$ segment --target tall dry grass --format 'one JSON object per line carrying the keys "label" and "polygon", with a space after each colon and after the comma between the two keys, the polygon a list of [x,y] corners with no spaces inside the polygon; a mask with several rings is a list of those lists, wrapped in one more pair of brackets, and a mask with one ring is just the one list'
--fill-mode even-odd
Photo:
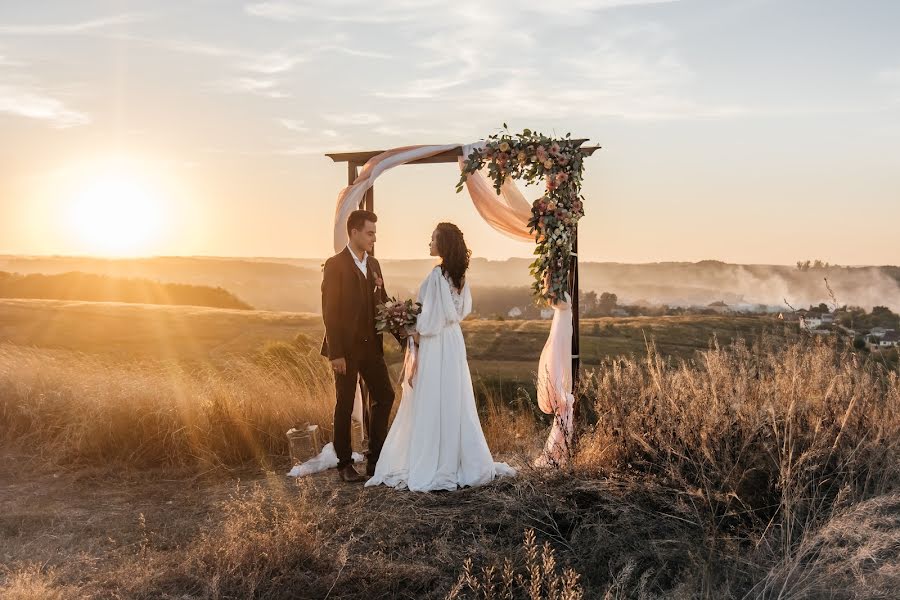
{"label": "tall dry grass", "polygon": [[[711,553],[747,553],[755,566],[768,565],[782,586],[774,588],[766,575],[754,590],[761,597],[814,597],[823,591],[808,581],[796,589],[785,565],[796,564],[798,553],[810,557],[802,544],[861,502],[892,497],[900,482],[900,377],[850,350],[820,339],[802,339],[786,346],[771,338],[763,338],[751,347],[739,342],[727,348],[714,347],[690,361],[668,359],[651,350],[645,360],[607,360],[586,381],[586,394],[593,399],[598,422],[582,441],[576,461],[579,469],[592,476],[622,476],[651,480],[677,491],[706,535]],[[809,596],[798,593],[800,589],[812,591]]]}
{"label": "tall dry grass", "polygon": [[327,428],[333,411],[331,375],[323,361],[311,353],[287,344],[266,349],[251,357],[234,356],[220,363],[190,366],[172,362],[114,362],[101,356],[0,345],[0,439],[32,450],[51,462],[82,463],[125,462],[136,466],[235,465],[254,460],[267,465],[273,456],[287,455],[286,430],[296,423],[311,422]]}
{"label": "tall dry grass", "polygon": [[5,576],[6,580],[0,589],[0,596],[5,600],[69,600],[84,599],[88,598],[75,587],[57,584],[55,575],[52,570],[43,569],[38,565],[30,565],[26,567],[8,572],[0,567],[0,576]]}
{"label": "tall dry grass", "polygon": [[[285,431],[300,423],[318,424],[326,441],[330,439],[334,406],[333,376],[328,362],[318,354],[314,345],[301,334],[294,342],[270,342],[251,355],[237,355],[209,364],[111,359],[105,356],[0,344],[0,441],[31,450],[45,461],[70,464],[101,464],[116,460],[136,467],[208,465],[213,466],[237,466],[253,462],[266,466],[289,455]],[[533,444],[536,428],[534,420],[504,404],[492,390],[484,389],[484,423],[495,453],[525,452]]]}
{"label": "tall dry grass", "polygon": [[[691,360],[668,359],[651,349],[646,358],[607,360],[585,378],[581,402],[592,402],[596,423],[582,431],[573,463],[561,472],[522,470],[518,479],[454,494],[398,494],[392,490],[336,491],[320,480],[301,481],[299,495],[286,494],[284,482],[239,496],[223,505],[193,542],[174,552],[164,544],[141,561],[150,566],[123,597],[190,594],[200,598],[281,597],[289,590],[309,589],[312,596],[359,597],[538,597],[815,599],[890,598],[900,584],[900,384],[899,374],[835,344],[816,339],[785,340],[763,337],[753,345],[714,346]],[[298,348],[278,345],[251,357],[193,370],[155,365],[112,365],[87,357],[0,346],[0,432],[5,440],[38,449],[56,459],[88,462],[112,458],[150,464],[227,463],[285,455],[284,429],[299,419],[326,424],[331,418],[330,373],[320,359]],[[545,435],[531,414],[492,400],[483,405],[483,426],[494,452],[532,452]],[[30,571],[17,571],[19,589],[72,585],[67,579],[43,580]],[[531,528],[537,539],[521,538]]]}

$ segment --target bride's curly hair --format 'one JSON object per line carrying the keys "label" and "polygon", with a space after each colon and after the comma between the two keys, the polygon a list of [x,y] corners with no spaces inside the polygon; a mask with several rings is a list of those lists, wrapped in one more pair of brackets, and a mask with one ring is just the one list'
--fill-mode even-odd
{"label": "bride's curly hair", "polygon": [[462,232],[454,223],[442,222],[436,226],[437,236],[437,246],[438,254],[442,258],[441,269],[444,274],[448,276],[458,291],[462,290],[465,274],[469,266],[471,251],[466,246]]}

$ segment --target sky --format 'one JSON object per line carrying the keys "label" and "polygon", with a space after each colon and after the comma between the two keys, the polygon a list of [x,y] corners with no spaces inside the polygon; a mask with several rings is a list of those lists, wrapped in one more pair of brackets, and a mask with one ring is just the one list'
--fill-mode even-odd
{"label": "sky", "polygon": [[[384,149],[411,144],[471,143],[503,126],[587,138],[604,148],[586,161],[584,188],[586,214],[579,227],[582,260],[633,262],[720,260],[729,262],[787,264],[814,257],[836,264],[900,264],[900,3],[893,0],[600,0],[489,2],[413,0],[144,1],[44,0],[0,3],[0,253],[321,257],[330,254],[335,199],[346,182],[346,167],[323,156],[325,152]],[[375,185],[379,258],[426,258],[432,227],[443,219],[459,223],[475,256],[497,259],[530,256],[534,246],[504,238],[481,221],[467,196],[454,193],[459,170],[452,164],[404,166],[384,174]]]}

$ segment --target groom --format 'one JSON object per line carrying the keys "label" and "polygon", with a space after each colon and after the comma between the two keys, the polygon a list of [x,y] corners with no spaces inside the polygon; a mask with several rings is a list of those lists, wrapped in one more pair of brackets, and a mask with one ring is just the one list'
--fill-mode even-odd
{"label": "groom", "polygon": [[365,479],[353,466],[351,455],[351,420],[358,375],[362,377],[370,393],[369,411],[366,426],[369,438],[369,448],[366,471],[369,476],[373,475],[387,432],[388,420],[395,393],[384,361],[382,335],[375,328],[376,305],[387,300],[379,263],[370,253],[375,249],[377,216],[372,211],[356,210],[350,214],[346,225],[350,241],[345,248],[325,262],[322,286],[322,309],[325,331],[321,353],[330,360],[335,379],[336,401],[334,416],[334,446],[338,459],[338,475],[345,482],[357,482]]}

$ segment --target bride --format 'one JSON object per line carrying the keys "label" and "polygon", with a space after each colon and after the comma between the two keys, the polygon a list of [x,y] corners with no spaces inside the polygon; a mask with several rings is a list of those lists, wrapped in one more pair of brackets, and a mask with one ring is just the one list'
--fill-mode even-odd
{"label": "bride", "polygon": [[465,276],[471,252],[467,249],[461,230],[453,223],[439,223],[432,235],[429,254],[442,258],[441,264],[433,269],[420,286],[418,300],[423,306],[405,363],[400,405],[376,465],[374,476],[366,482],[366,486],[384,485],[416,491],[454,490],[460,487],[481,485],[497,477],[515,475],[515,470],[506,464],[493,461],[479,421],[463,336],[459,322],[472,311],[472,297]]}

